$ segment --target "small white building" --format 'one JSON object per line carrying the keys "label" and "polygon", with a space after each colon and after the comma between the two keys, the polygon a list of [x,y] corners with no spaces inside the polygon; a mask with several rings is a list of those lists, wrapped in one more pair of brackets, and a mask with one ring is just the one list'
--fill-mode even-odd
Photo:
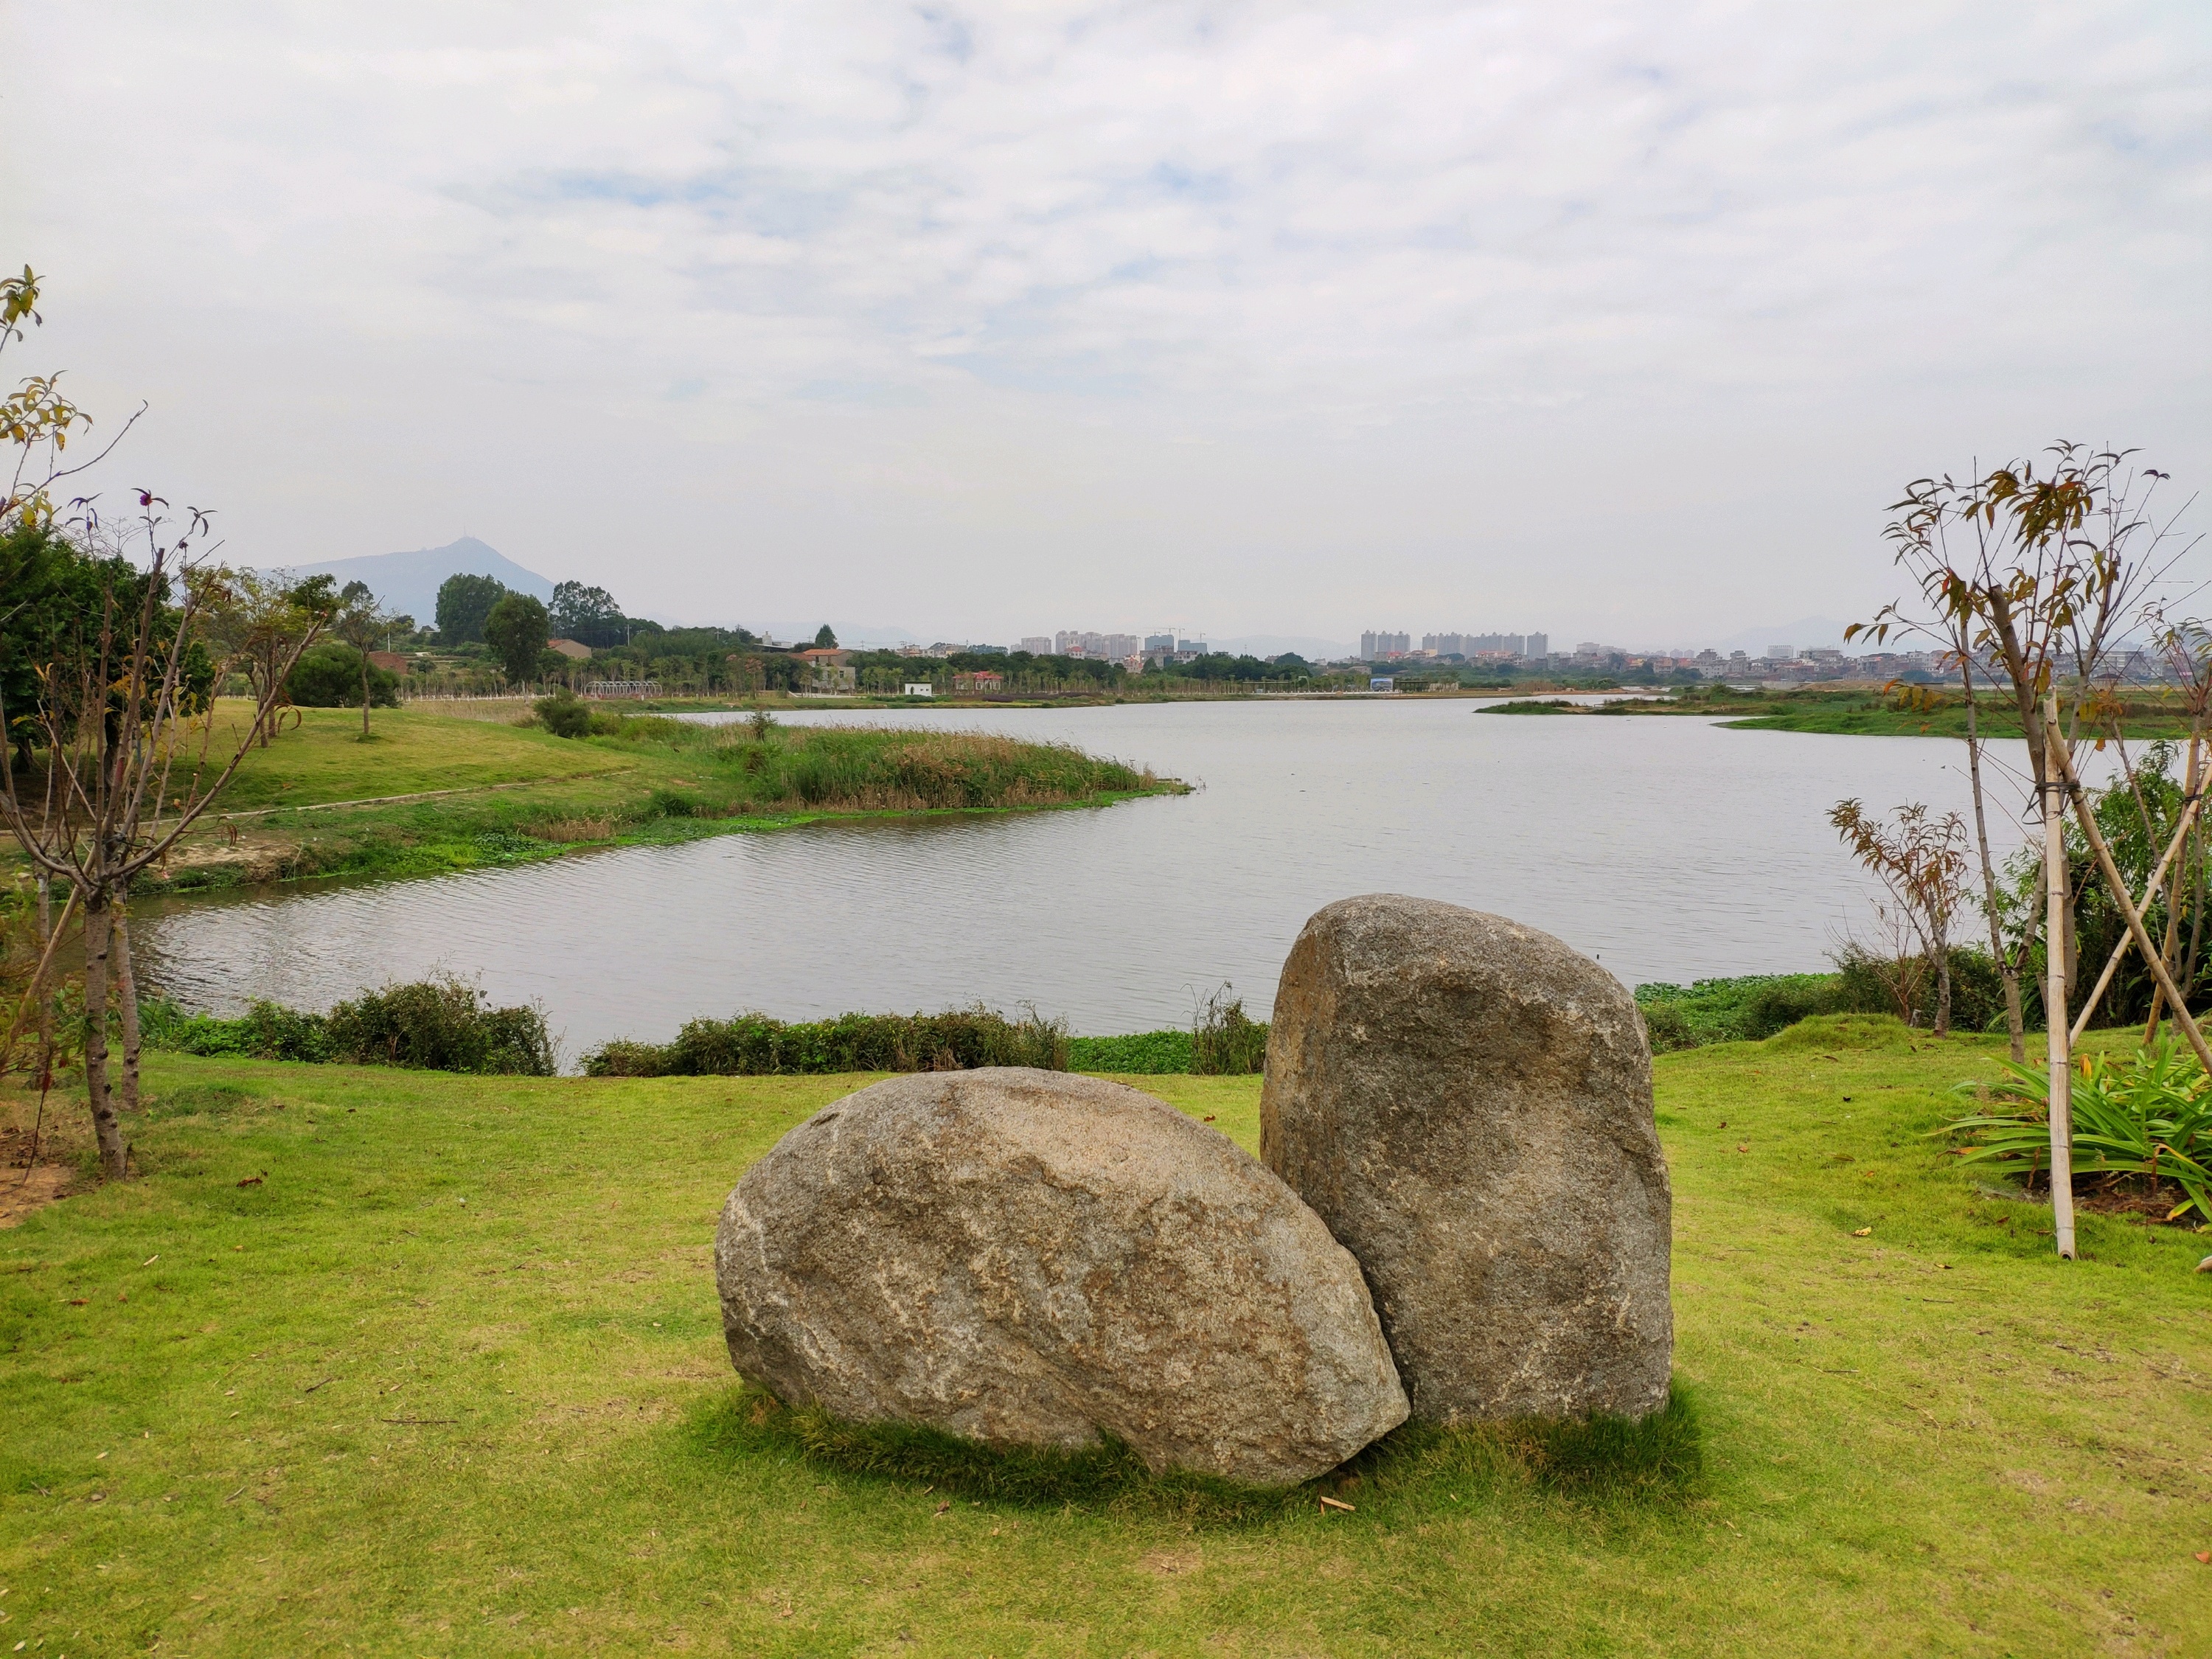
{"label": "small white building", "polygon": [[903,684],[902,695],[910,697],[920,697],[926,698],[933,696],[933,684],[926,682]]}

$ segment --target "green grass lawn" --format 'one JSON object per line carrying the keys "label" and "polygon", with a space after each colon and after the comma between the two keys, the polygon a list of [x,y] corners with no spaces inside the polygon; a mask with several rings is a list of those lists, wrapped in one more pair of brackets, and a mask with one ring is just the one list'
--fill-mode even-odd
{"label": "green grass lawn", "polygon": [[[267,748],[253,747],[223,799],[224,809],[235,812],[434,791],[477,789],[495,785],[555,783],[590,776],[625,777],[647,766],[645,755],[613,753],[507,721],[465,720],[401,708],[372,710],[370,742],[362,743],[358,710],[305,709],[285,716],[284,729]],[[251,713],[244,704],[227,700],[218,707],[216,750],[226,753]]]}
{"label": "green grass lawn", "polygon": [[[1996,1044],[1817,1020],[1762,1044],[1720,1045],[1661,1060],[1658,1112],[1675,1184],[1676,1371],[1704,1425],[1703,1492],[1672,1500],[1557,1490],[1448,1442],[1328,1487],[1352,1513],[1304,1504],[1255,1521],[1205,1521],[1141,1494],[1094,1506],[994,1504],[814,1462],[754,1419],[722,1351],[708,1257],[716,1210],[733,1182],[781,1133],[857,1081],[837,1078],[536,1081],[151,1057],[149,1116],[131,1130],[145,1178],[69,1197],[0,1234],[0,1343],[8,1427],[0,1447],[0,1652],[450,1655],[674,1650],[773,1655],[2202,1654],[2211,1650],[2212,1421],[2212,1276],[2190,1273],[2212,1239],[2087,1216],[2081,1262],[2052,1260],[2045,1209],[1990,1193],[1923,1132],[1956,1111],[1948,1085],[1993,1072]],[[1258,1080],[1155,1077],[1141,1085],[1253,1146]]]}
{"label": "green grass lawn", "polygon": [[[537,727],[404,708],[373,711],[371,739],[362,742],[358,709],[289,711],[273,744],[253,749],[218,805],[137,890],[161,892],[327,875],[404,877],[523,861],[611,845],[673,842],[737,831],[784,827],[825,817],[1091,805],[1182,787],[1066,748],[969,732],[781,727],[762,745],[732,727],[706,727],[655,718],[631,721],[621,734],[564,739]],[[242,703],[218,704],[216,753],[223,754],[246,718]],[[0,875],[27,866],[11,839],[0,847]]]}

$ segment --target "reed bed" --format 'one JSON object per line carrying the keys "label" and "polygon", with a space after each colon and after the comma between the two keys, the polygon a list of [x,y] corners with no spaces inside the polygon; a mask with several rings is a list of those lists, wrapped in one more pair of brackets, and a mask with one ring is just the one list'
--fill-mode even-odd
{"label": "reed bed", "polygon": [[673,817],[798,812],[826,809],[894,811],[1051,806],[1158,788],[1161,780],[1150,769],[1091,756],[1068,744],[1029,742],[988,733],[915,732],[854,726],[783,727],[769,723],[715,726],[664,717],[594,714],[588,742],[615,747],[635,745],[665,749],[700,762],[702,775],[690,781],[692,792],[663,791],[653,799],[656,815]]}

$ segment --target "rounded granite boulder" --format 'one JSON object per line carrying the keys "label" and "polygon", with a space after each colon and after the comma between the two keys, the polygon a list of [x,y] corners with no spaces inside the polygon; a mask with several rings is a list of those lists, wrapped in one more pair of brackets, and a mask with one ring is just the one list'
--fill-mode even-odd
{"label": "rounded granite boulder", "polygon": [[1152,1097],[1102,1079],[1018,1067],[895,1077],[844,1097],[790,1132],[741,1180],[723,1208],[714,1249],[726,1340],[736,1370],[790,1403],[812,1403],[846,1420],[923,1423],[993,1444],[1086,1445],[1103,1430],[1128,1443],[1155,1470],[1174,1466],[1261,1485],[1290,1485],[1328,1470],[1404,1420],[1407,1404],[1357,1264],[1289,1187],[1231,1142]]}
{"label": "rounded granite boulder", "polygon": [[1289,953],[1274,1002],[1262,1096],[1262,1158],[1308,1202],[1362,1265],[1416,1418],[1431,1421],[1649,1413],[1666,1403],[1671,1367],[1671,1190],[1655,1123],[1648,1040],[1632,995],[1612,975],[1554,938],[1500,917],[1430,900],[1379,894],[1334,902],[1310,918]]}

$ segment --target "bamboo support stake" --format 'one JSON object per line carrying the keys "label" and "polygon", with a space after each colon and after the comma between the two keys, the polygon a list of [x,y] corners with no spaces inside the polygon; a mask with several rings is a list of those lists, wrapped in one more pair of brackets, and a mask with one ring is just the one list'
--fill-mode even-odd
{"label": "bamboo support stake", "polygon": [[[2072,1027],[2071,1041],[2078,1043],[2096,1006],[2134,941],[2133,934],[2125,933],[2112,951],[2098,981],[2091,991]],[[2175,835],[2154,869],[2139,905],[2147,907],[2175,856],[2193,827],[2200,804],[2192,791]]]}
{"label": "bamboo support stake", "polygon": [[[2118,876],[2115,864],[2062,745],[2054,744],[2051,753],[2059,768],[2063,787],[2073,801],[2075,816],[2134,938],[2172,1007],[2175,1023],[2179,1024],[2208,1075],[2212,1077],[2212,1052],[2160,956],[2154,950],[2129,890]],[[2055,716],[2056,697],[2050,701],[2051,715]],[[2055,730],[2055,718],[2048,720]]]}
{"label": "bamboo support stake", "polygon": [[[2180,900],[2183,869],[2177,864],[2166,896],[2168,913],[2161,953],[2170,972],[2177,963],[2179,942]],[[2200,740],[2192,732],[2187,753],[2185,792],[2186,806],[2195,807],[2200,787]],[[2164,991],[2155,989],[2143,1039],[2147,1045],[2155,1039],[2160,1021]],[[2145,905],[2157,885],[2155,875],[2144,899]],[[2185,841],[2187,832],[2186,821],[2181,831]]]}
{"label": "bamboo support stake", "polygon": [[2065,955],[2062,928],[2066,908],[2067,877],[2063,840],[2063,773],[2057,762],[2062,744],[2054,696],[2046,713],[2045,779],[2040,799],[2045,841],[2046,979],[2044,995],[2048,1039],[2048,1118],[2051,1154],[2051,1184],[2057,1251],[2061,1259],[2074,1259],[2075,1253],[2071,1185],[2070,1131],[2070,1035],[2067,1015]]}

